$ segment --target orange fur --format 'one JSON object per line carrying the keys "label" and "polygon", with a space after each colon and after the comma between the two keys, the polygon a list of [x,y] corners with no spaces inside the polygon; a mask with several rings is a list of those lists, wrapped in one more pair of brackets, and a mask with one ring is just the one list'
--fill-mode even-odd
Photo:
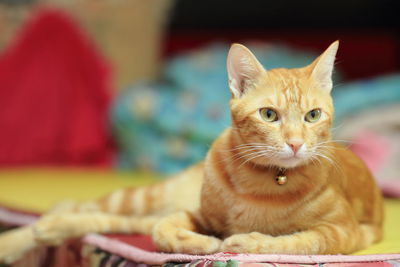
{"label": "orange fur", "polygon": [[[373,178],[363,162],[348,149],[331,141],[330,130],[333,118],[333,106],[330,94],[331,84],[331,73],[337,46],[337,41],[310,66],[298,69],[277,69],[265,71],[250,52],[240,45],[234,45],[231,51],[234,62],[228,62],[228,69],[233,97],[231,101],[232,127],[227,129],[213,144],[206,158],[200,208],[195,213],[201,226],[200,231],[217,236],[221,239],[221,246],[214,251],[223,251],[255,253],[312,254],[327,254],[350,253],[363,248],[381,239],[382,231],[382,198]],[[156,228],[154,238],[161,250],[172,251],[184,247],[184,252],[201,253],[209,252],[210,247],[203,243],[204,250],[173,236],[167,238],[158,234]],[[279,114],[279,120],[275,122],[264,122],[259,113],[261,108],[271,108]],[[303,155],[297,157],[285,155],[285,144],[289,145],[295,141],[303,148]],[[321,117],[316,123],[307,123],[304,118],[306,113],[317,108],[321,110]],[[275,178],[280,168],[285,168],[288,181],[286,185],[277,185]],[[173,223],[169,221],[170,228],[163,227],[161,231],[172,231],[176,228],[174,224],[182,223],[180,218]]]}
{"label": "orange fur", "polygon": [[[60,205],[34,225],[0,236],[0,261],[12,262],[25,251],[39,243],[56,244],[68,238],[82,235],[89,232],[136,232],[152,234],[154,241],[160,250],[168,252],[179,252],[203,254],[221,251],[256,253],[321,254],[351,253],[381,239],[383,214],[381,194],[365,164],[348,149],[332,141],[330,131],[333,118],[333,107],[330,92],[332,87],[331,74],[338,43],[335,42],[309,66],[297,69],[283,69],[264,70],[248,49],[240,45],[233,45],[228,58],[229,83],[232,94],[231,106],[232,126],[226,130],[216,139],[208,153],[204,163],[200,163],[164,182],[149,187],[120,190],[95,201],[84,203],[69,203]],[[271,108],[279,115],[276,121],[265,121],[260,114],[260,109]],[[314,123],[305,121],[305,115],[312,109],[320,109],[321,117]],[[13,247],[13,240],[23,235],[30,239],[29,247]],[[274,179],[281,168],[289,180],[283,185],[278,185]]]}

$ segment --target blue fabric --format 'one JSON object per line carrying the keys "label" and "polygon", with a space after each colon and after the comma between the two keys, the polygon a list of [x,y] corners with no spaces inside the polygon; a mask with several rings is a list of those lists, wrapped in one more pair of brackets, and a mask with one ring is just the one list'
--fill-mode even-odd
{"label": "blue fabric", "polygon": [[[167,174],[176,172],[198,161],[203,159],[213,140],[230,124],[229,101],[231,95],[228,86],[226,70],[226,56],[229,48],[228,44],[215,44],[200,50],[180,55],[172,58],[166,62],[161,80],[157,82],[144,82],[133,86],[123,91],[114,104],[111,115],[112,125],[119,148],[117,165],[122,168],[149,169]],[[334,93],[337,113],[339,119],[350,112],[364,108],[372,104],[394,101],[399,98],[400,90],[395,91],[400,83],[398,75],[389,77],[344,85]],[[254,53],[266,69],[281,67],[291,68],[304,66],[310,64],[317,55],[310,53],[297,51],[281,45],[273,45],[260,44],[248,46]],[[380,95],[379,90],[391,92],[384,96]],[[369,93],[364,93],[363,88]]]}
{"label": "blue fabric", "polygon": [[340,123],[345,117],[364,110],[374,108],[379,108],[379,106],[388,105],[400,102],[400,74],[393,74],[380,77],[368,79],[360,81],[352,82],[341,85],[333,89],[332,94],[334,100],[335,112],[335,124]]}

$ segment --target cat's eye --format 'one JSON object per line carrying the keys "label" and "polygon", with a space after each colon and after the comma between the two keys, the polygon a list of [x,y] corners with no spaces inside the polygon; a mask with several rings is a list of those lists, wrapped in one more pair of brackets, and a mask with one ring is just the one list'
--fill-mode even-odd
{"label": "cat's eye", "polygon": [[319,109],[314,109],[310,111],[305,115],[305,121],[306,121],[311,123],[316,122],[320,119],[321,115],[321,110]]}
{"label": "cat's eye", "polygon": [[268,122],[273,122],[278,120],[278,116],[276,112],[272,109],[268,108],[263,108],[259,110],[261,116],[263,120],[267,121]]}

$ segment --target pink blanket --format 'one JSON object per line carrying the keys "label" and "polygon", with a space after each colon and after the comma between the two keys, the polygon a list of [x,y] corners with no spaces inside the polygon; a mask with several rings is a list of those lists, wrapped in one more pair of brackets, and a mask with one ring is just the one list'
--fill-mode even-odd
{"label": "pink blanket", "polygon": [[105,251],[119,256],[125,259],[138,263],[144,263],[148,265],[160,265],[169,262],[192,262],[198,260],[221,261],[235,260],[240,262],[255,263],[265,262],[307,264],[351,262],[355,263],[366,262],[377,262],[395,260],[400,260],[400,254],[382,254],[357,256],[335,255],[287,255],[265,254],[246,254],[220,253],[209,255],[168,254],[164,253],[150,252],[111,238],[95,234],[89,234],[84,239],[84,243],[92,245]]}

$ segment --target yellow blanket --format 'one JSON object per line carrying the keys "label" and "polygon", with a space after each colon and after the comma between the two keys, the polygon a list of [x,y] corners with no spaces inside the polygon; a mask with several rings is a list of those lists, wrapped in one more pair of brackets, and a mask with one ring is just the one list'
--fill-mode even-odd
{"label": "yellow blanket", "polygon": [[[0,205],[35,212],[43,212],[47,210],[56,203],[66,199],[83,200],[87,200],[95,198],[122,187],[148,185],[158,180],[155,175],[143,173],[122,173],[103,170],[71,169],[58,169],[34,169],[4,170],[0,171]],[[357,252],[356,254],[400,253],[400,199],[385,199],[385,215],[384,238],[381,242],[372,246],[365,250]]]}

